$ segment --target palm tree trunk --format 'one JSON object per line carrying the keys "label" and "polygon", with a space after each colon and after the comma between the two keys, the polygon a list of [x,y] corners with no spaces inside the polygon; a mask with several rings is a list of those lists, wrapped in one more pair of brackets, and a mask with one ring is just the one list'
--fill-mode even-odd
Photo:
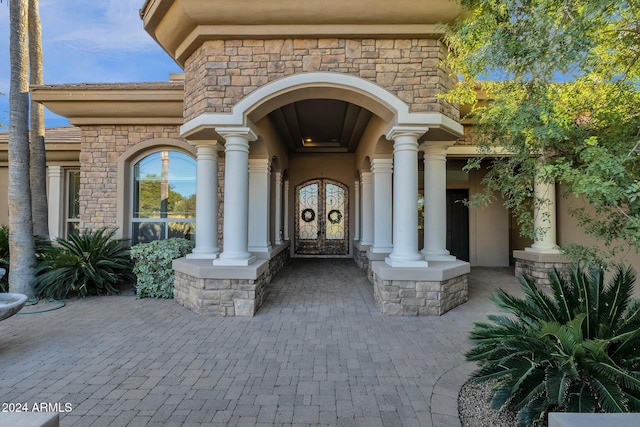
{"label": "palm tree trunk", "polygon": [[10,122],[8,151],[9,169],[9,244],[11,264],[9,281],[10,291],[33,296],[34,292],[32,285],[34,275],[33,268],[35,249],[32,226],[31,197],[29,181],[29,149],[28,110],[29,106],[28,85],[28,47],[27,43],[28,5],[27,0],[9,0],[10,26]]}
{"label": "palm tree trunk", "polygon": [[[31,137],[30,142],[30,180],[32,203],[32,209],[33,231],[36,236],[49,239],[48,212],[46,185],[47,178],[46,165],[44,110],[44,105],[31,101],[30,110]],[[29,69],[29,85],[43,85],[41,29],[39,14],[39,0],[29,0],[28,23]]]}

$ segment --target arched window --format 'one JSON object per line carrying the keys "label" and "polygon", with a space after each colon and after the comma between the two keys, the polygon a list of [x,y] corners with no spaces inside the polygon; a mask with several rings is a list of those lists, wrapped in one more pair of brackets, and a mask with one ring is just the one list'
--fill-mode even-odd
{"label": "arched window", "polygon": [[134,179],[132,229],[132,244],[143,243],[172,237],[195,238],[196,175],[196,161],[188,155],[177,151],[162,150],[148,155],[135,163],[133,173]]}

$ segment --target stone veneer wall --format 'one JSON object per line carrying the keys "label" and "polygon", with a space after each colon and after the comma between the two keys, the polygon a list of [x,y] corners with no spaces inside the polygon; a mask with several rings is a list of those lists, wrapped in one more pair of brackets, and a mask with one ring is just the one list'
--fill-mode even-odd
{"label": "stone veneer wall", "polygon": [[235,316],[253,316],[264,300],[264,288],[266,284],[266,272],[254,280],[232,279],[220,279],[198,278],[176,271],[174,285],[174,299],[183,306],[200,315],[228,317]]}
{"label": "stone veneer wall", "polygon": [[239,101],[258,88],[272,81],[294,74],[308,72],[335,72],[357,76],[372,81],[392,92],[409,105],[412,112],[439,112],[457,121],[459,117],[459,108],[436,96],[454,87],[455,80],[440,65],[447,52],[447,48],[441,41],[434,39],[326,39],[225,40],[207,41],[185,62],[185,122],[207,112],[229,112]]}
{"label": "stone veneer wall", "polygon": [[516,259],[515,268],[515,276],[519,278],[523,276],[532,278],[536,286],[549,286],[550,282],[548,275],[555,267],[562,276],[568,279],[571,272],[571,263],[567,262],[539,262],[522,259]]}
{"label": "stone veneer wall", "polygon": [[360,268],[364,269],[369,270],[369,261],[366,250],[361,250],[358,246],[354,245],[351,247],[353,248],[354,260],[358,266]]}
{"label": "stone veneer wall", "polygon": [[466,274],[444,281],[382,280],[377,274],[373,273],[374,296],[376,304],[380,307],[383,315],[396,316],[438,316],[468,301],[468,280]]}
{"label": "stone veneer wall", "polygon": [[267,271],[266,276],[267,283],[270,283],[273,278],[286,264],[290,258],[290,250],[288,244],[280,249],[282,249],[279,253],[269,260],[269,267]]}
{"label": "stone veneer wall", "polygon": [[279,272],[289,259],[288,246],[268,261],[268,268],[254,280],[234,279],[222,279],[200,278],[176,271],[174,283],[174,299],[181,305],[200,315],[210,316],[231,317],[237,316],[252,317],[264,303],[266,286],[270,281]]}
{"label": "stone veneer wall", "polygon": [[116,223],[117,213],[117,205],[123,202],[117,199],[118,158],[128,149],[143,141],[159,138],[169,138],[180,139],[179,126],[143,125],[97,125],[93,126],[82,126],[82,135],[80,159],[81,168],[80,173],[79,203],[80,207],[80,229],[96,229],[102,227],[121,227]]}

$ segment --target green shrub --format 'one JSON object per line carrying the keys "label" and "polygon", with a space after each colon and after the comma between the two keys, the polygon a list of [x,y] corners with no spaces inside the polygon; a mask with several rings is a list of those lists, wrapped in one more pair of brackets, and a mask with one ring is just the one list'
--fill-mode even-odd
{"label": "green shrub", "polygon": [[550,274],[552,294],[547,294],[536,288],[532,280],[527,278],[520,279],[526,295],[521,299],[500,291],[491,296],[496,305],[511,315],[488,315],[489,322],[475,324],[471,337],[474,346],[466,355],[468,360],[478,362],[480,369],[472,375],[478,381],[495,381],[492,398],[494,408],[507,408],[518,413],[518,426],[543,426],[548,412],[640,412],[640,301],[631,298],[636,275],[631,270],[620,267],[605,288],[603,269],[593,268],[586,272],[577,267],[573,270],[570,280],[565,280],[555,271]]}
{"label": "green shrub", "polygon": [[192,251],[194,245],[192,241],[181,238],[169,238],[171,239],[153,241],[149,243],[143,243],[136,245],[131,248],[131,258],[135,261],[134,272],[137,277],[137,288],[136,293],[139,298],[148,297],[169,298],[173,298],[174,284],[174,273],[172,267],[172,260],[184,256]]}
{"label": "green shrub", "polygon": [[0,228],[0,268],[5,269],[6,273],[4,277],[0,278],[0,292],[8,292],[9,290],[8,278],[9,268],[9,227],[3,224]]}
{"label": "green shrub", "polygon": [[35,280],[34,287],[38,296],[49,298],[65,298],[71,295],[85,296],[92,295],[115,294],[120,293],[116,287],[119,283],[134,280],[127,241],[120,239],[114,239],[115,231],[102,228],[95,231],[87,231],[82,234],[73,233],[66,239],[58,238],[52,245],[43,245],[42,250],[36,255]]}

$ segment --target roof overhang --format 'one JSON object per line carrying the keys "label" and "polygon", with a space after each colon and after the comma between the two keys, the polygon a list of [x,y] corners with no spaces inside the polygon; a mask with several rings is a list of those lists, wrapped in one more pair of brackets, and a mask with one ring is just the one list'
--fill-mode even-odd
{"label": "roof overhang", "polygon": [[48,109],[57,114],[68,118],[70,123],[74,125],[116,124],[148,124],[181,125],[183,121],[184,82],[166,82],[164,83],[108,84],[46,85],[32,86],[30,90],[32,100],[44,104]]}
{"label": "roof overhang", "polygon": [[184,65],[189,56],[206,40],[234,39],[315,38],[319,37],[336,38],[410,38],[439,37],[444,33],[445,25],[460,16],[462,10],[455,0],[353,0],[346,2],[342,0],[309,1],[302,4],[297,0],[147,0],[140,11],[145,29],[180,65]]}

